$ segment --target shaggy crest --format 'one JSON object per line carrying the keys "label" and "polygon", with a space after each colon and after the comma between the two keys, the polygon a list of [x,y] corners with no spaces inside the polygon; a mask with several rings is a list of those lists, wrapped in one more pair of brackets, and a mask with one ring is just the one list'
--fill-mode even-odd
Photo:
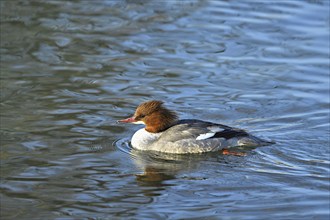
{"label": "shaggy crest", "polygon": [[164,107],[162,106],[164,102],[156,100],[151,100],[153,101],[148,101],[141,104],[137,107],[136,115],[140,115],[142,112],[144,115],[148,115]]}

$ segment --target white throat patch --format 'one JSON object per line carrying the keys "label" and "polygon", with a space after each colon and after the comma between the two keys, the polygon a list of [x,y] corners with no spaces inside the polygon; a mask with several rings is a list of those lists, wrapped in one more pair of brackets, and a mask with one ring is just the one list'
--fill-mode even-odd
{"label": "white throat patch", "polygon": [[146,124],[142,121],[137,121],[135,122],[131,122],[134,124],[141,124],[145,125]]}

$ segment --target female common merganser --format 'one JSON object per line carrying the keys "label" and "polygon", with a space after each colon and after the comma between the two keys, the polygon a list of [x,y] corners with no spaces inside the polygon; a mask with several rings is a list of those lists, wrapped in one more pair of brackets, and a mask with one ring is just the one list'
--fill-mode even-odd
{"label": "female common merganser", "polygon": [[156,151],[166,153],[180,154],[199,153],[223,150],[227,148],[238,146],[252,146],[256,147],[270,144],[272,143],[260,139],[249,134],[244,130],[235,128],[220,124],[198,120],[189,119],[179,120],[177,114],[173,111],[169,110],[163,106],[163,102],[154,100],[142,103],[137,108],[133,117],[117,121],[124,123],[144,124],[145,128],[140,129],[132,136],[131,143],[132,147],[139,150]]}

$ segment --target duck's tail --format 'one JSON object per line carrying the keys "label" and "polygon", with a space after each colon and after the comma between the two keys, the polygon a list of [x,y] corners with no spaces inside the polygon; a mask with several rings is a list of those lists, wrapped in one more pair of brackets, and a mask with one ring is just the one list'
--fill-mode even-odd
{"label": "duck's tail", "polygon": [[275,144],[275,142],[274,141],[270,141],[266,140],[250,135],[249,136],[243,137],[238,140],[238,145],[241,146],[254,147],[265,146]]}

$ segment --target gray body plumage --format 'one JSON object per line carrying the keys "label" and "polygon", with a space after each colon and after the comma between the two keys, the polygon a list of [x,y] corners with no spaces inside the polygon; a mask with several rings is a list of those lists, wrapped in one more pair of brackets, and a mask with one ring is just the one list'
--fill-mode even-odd
{"label": "gray body plumage", "polygon": [[243,130],[219,124],[197,120],[184,119],[186,120],[180,120],[174,125],[162,132],[154,133],[147,132],[145,129],[141,129],[134,134],[131,142],[133,147],[140,150],[149,150],[167,153],[183,154],[192,153],[199,153],[216,151],[237,146],[256,146],[254,147],[270,144],[269,142],[262,140],[249,134]]}

